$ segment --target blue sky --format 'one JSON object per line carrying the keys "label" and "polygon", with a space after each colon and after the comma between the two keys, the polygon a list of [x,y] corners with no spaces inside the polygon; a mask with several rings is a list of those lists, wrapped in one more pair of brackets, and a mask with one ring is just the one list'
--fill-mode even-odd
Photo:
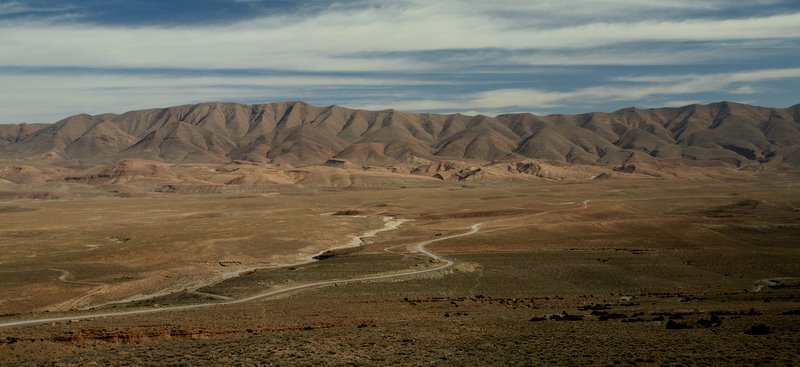
{"label": "blue sky", "polygon": [[747,2],[722,0],[508,0],[491,2],[480,0],[353,0],[349,1],[233,0],[106,0],[0,0],[0,123],[51,122],[76,113],[102,113],[210,101],[231,101],[254,104],[299,99],[318,105],[336,104],[355,108],[496,114],[509,112],[566,113],[609,111],[631,106],[660,107],[728,100],[781,108],[800,103],[800,3],[795,0],[752,0]]}

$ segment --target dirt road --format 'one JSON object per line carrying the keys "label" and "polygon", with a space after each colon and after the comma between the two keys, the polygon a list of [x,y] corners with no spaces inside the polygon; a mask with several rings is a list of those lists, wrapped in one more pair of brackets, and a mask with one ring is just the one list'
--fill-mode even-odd
{"label": "dirt road", "polygon": [[428,268],[398,273],[359,277],[348,279],[321,281],[303,284],[277,289],[243,298],[229,301],[178,306],[171,306],[158,308],[138,310],[105,312],[46,318],[26,319],[0,322],[0,327],[9,327],[56,322],[114,317],[142,315],[162,312],[181,311],[203,308],[236,304],[247,302],[300,290],[322,286],[375,280],[399,278],[443,270],[453,265],[453,261],[441,257],[425,248],[426,245],[436,242],[469,235],[477,233],[481,224],[474,224],[468,232],[438,238],[419,243],[415,248],[418,252],[429,257],[438,264]]}
{"label": "dirt road", "polygon": [[[167,312],[181,311],[243,303],[296,291],[329,285],[388,279],[403,278],[447,269],[453,265],[453,261],[442,257],[426,248],[426,246],[436,242],[472,235],[480,232],[482,226],[489,223],[502,221],[508,219],[500,219],[473,224],[467,232],[445,236],[417,243],[414,248],[416,253],[424,255],[431,259],[436,265],[426,268],[388,274],[358,277],[347,279],[328,280],[302,284],[276,289],[239,299],[218,302],[166,307],[147,309],[80,314],[47,318],[34,318],[0,322],[0,328],[67,321],[140,315]],[[539,216],[556,212],[584,209],[588,207],[588,200],[582,202],[580,207],[557,209],[525,216]],[[408,245],[388,247],[384,251],[395,253],[389,250],[393,248],[403,247]]]}

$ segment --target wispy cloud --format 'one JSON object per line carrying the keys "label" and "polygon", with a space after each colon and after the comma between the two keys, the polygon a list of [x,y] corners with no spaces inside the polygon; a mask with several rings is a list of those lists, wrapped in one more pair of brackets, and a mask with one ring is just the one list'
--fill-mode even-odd
{"label": "wispy cloud", "polygon": [[[635,82],[631,85],[617,85],[612,81],[608,85],[588,87],[565,91],[555,91],[531,88],[503,89],[493,90],[442,100],[414,100],[398,101],[396,105],[407,110],[431,110],[454,111],[465,110],[486,111],[530,109],[549,109],[569,104],[579,104],[588,101],[595,103],[604,103],[620,101],[640,102],[652,97],[669,97],[699,94],[709,92],[724,92],[728,94],[749,94],[758,93],[756,87],[741,83],[763,83],[778,79],[800,79],[800,68],[793,69],[758,70],[736,73],[725,73],[701,75],[664,75],[615,78],[619,81]],[[678,103],[686,104],[702,102],[699,100],[682,100]],[[380,107],[380,104],[369,104],[370,107]]]}
{"label": "wispy cloud", "polygon": [[332,70],[415,70],[433,66],[422,64],[406,59],[373,59],[351,56],[358,53],[425,50],[498,48],[514,49],[561,50],[592,48],[635,42],[712,41],[800,38],[800,12],[780,15],[734,19],[653,20],[633,22],[596,22],[578,25],[570,24],[553,27],[538,27],[536,20],[512,26],[488,14],[475,14],[460,7],[451,12],[439,11],[442,5],[420,5],[412,7],[392,6],[367,8],[355,11],[332,10],[310,18],[300,19],[287,15],[260,18],[223,26],[175,28],[144,27],[132,28],[54,24],[45,26],[10,23],[0,29],[0,39],[5,51],[0,59],[1,65],[101,65],[112,66],[265,67],[289,69]]}
{"label": "wispy cloud", "polygon": [[[14,121],[54,121],[69,115],[83,112],[98,113],[198,102],[213,101],[267,102],[275,100],[298,99],[319,94],[323,91],[340,94],[342,99],[349,98],[350,90],[364,91],[379,88],[405,89],[412,88],[424,88],[434,83],[426,80],[380,78],[320,76],[172,76],[165,74],[148,76],[136,75],[106,74],[72,75],[60,73],[46,73],[42,74],[0,75],[0,116],[10,117]],[[42,104],[41,100],[47,100],[48,104]],[[330,98],[331,104],[337,100]]]}
{"label": "wispy cloud", "polygon": [[[13,0],[0,5],[0,122],[40,120],[76,112],[108,111],[209,100],[257,101],[303,99],[353,105],[357,107],[384,107],[428,111],[492,111],[609,108],[623,104],[650,104],[674,101],[713,100],[743,96],[759,101],[782,103],[798,95],[796,60],[800,57],[800,6],[791,0],[721,1],[592,0],[556,1],[505,0],[501,1],[458,0],[258,1],[254,0],[196,1],[190,11],[203,16],[148,22],[126,18],[122,1],[106,5],[86,0],[63,1],[65,12],[35,5],[35,1]],[[222,9],[230,13],[223,23],[212,20]],[[36,114],[18,107],[37,104]],[[160,6],[176,7],[176,3],[166,2]]]}
{"label": "wispy cloud", "polygon": [[59,13],[75,11],[80,8],[69,4],[51,5],[44,6],[32,4],[28,2],[20,1],[7,1],[9,2],[0,3],[0,17],[19,16],[24,16],[24,19],[28,20],[38,18],[42,18],[51,21],[58,19],[62,19],[63,14],[54,14]]}
{"label": "wispy cloud", "polygon": [[731,73],[722,73],[699,75],[701,74],[677,75],[659,75],[637,76],[620,77],[615,80],[620,81],[642,83],[677,83],[697,85],[698,88],[712,88],[712,90],[727,87],[734,83],[743,82],[762,82],[777,79],[796,78],[800,78],[800,68],[785,68],[783,69],[774,69],[754,70]]}

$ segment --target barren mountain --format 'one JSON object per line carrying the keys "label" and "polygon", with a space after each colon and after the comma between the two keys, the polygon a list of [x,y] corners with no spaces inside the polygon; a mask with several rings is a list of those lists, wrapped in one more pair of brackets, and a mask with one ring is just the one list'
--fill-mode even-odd
{"label": "barren mountain", "polygon": [[45,124],[0,124],[0,152],[5,147],[9,145],[14,144],[27,138],[35,132],[48,126]]}
{"label": "barren mountain", "polygon": [[51,125],[0,125],[0,156],[7,158],[46,158],[102,163],[134,158],[174,163],[223,163],[237,160],[290,164],[296,166],[343,164],[387,167],[403,163],[430,164],[449,160],[484,162],[541,160],[591,165],[620,166],[633,163],[679,162],[692,165],[724,165],[734,167],[756,164],[800,165],[800,105],[782,109],[758,107],[728,102],[672,108],[643,109],[629,108],[609,113],[540,116],[531,114],[509,114],[496,117],[408,113],[391,110],[377,111],[354,110],[337,106],[319,107],[300,102],[252,105],[225,103],[207,103],[93,116],[84,114],[69,117]]}

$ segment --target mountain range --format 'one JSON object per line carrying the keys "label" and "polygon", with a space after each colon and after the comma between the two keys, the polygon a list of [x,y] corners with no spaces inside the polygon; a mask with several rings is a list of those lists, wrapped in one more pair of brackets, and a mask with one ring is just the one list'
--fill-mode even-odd
{"label": "mountain range", "polygon": [[222,163],[234,161],[289,164],[293,166],[344,165],[389,167],[395,165],[438,162],[451,160],[473,162],[514,162],[536,160],[607,166],[621,166],[634,163],[680,162],[689,165],[722,165],[736,167],[754,164],[797,167],[800,163],[800,105],[784,108],[769,108],[729,102],[671,108],[638,109],[628,108],[609,113],[598,112],[573,115],[504,114],[495,117],[402,112],[394,110],[370,111],[344,108],[337,106],[320,107],[301,102],[284,102],[268,104],[205,103],[100,115],[78,114],[52,124],[0,125],[0,157],[8,159],[37,159],[107,163],[128,159],[141,159],[171,163]]}

